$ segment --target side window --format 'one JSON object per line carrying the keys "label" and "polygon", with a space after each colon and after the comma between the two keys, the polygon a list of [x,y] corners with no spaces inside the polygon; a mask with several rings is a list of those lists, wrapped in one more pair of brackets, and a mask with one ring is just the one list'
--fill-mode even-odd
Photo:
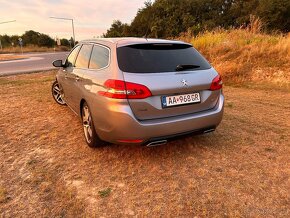
{"label": "side window", "polygon": [[66,66],[72,67],[74,64],[74,62],[78,53],[80,46],[78,46],[74,48],[69,55],[66,61]]}
{"label": "side window", "polygon": [[91,56],[92,46],[93,45],[85,44],[81,47],[81,49],[78,55],[75,63],[75,67],[80,68],[88,68],[90,56]]}
{"label": "side window", "polygon": [[101,46],[95,45],[94,45],[91,57],[89,68],[92,69],[100,69],[105,67],[108,66],[109,62],[109,49],[106,48]]}

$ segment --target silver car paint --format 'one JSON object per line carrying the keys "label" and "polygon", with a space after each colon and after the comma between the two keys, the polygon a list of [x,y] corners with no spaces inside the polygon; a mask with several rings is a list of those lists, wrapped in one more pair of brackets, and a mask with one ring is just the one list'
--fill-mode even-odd
{"label": "silver car paint", "polygon": [[[177,41],[126,38],[120,39],[111,39],[89,40],[81,42],[80,44],[95,44],[107,47],[110,51],[110,62],[108,66],[100,70],[80,69],[71,67],[64,69],[60,69],[57,75],[57,79],[64,92],[64,98],[68,105],[76,114],[80,115],[82,101],[86,101],[91,111],[95,128],[97,133],[102,140],[108,141],[114,143],[119,143],[118,140],[135,139],[141,139],[145,141],[158,137],[164,137],[177,134],[209,127],[217,127],[222,120],[223,112],[224,98],[221,90],[215,91],[210,91],[209,89],[212,79],[218,74],[214,69],[189,71],[179,73],[175,72],[147,74],[138,74],[122,72],[118,66],[116,51],[118,47],[134,44],[142,43],[184,43]],[[143,84],[149,88],[153,96],[146,99],[137,99],[133,100],[108,98],[98,95],[98,91],[105,91],[103,84],[108,79],[114,79]],[[171,108],[162,109],[160,99],[161,95],[185,94],[193,92],[200,92],[202,101],[200,104],[194,104]],[[188,87],[183,86],[181,82],[184,79],[188,81]]]}

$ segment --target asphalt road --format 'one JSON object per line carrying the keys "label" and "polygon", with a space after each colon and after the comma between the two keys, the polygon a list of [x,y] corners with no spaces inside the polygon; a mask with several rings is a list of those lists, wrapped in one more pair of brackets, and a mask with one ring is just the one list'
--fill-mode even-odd
{"label": "asphalt road", "polygon": [[0,76],[12,75],[17,74],[46,70],[55,69],[52,65],[52,62],[55,60],[60,59],[64,60],[66,57],[68,53],[66,52],[57,52],[55,53],[31,53],[22,55],[20,56],[24,56],[24,59],[7,61],[0,61]]}

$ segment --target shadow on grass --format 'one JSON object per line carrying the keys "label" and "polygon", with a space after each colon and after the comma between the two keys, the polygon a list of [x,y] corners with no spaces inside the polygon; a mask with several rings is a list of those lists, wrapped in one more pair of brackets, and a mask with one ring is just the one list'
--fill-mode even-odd
{"label": "shadow on grass", "polygon": [[205,149],[209,149],[216,150],[221,143],[220,140],[219,133],[212,132],[212,133],[193,135],[180,136],[176,138],[169,140],[167,144],[152,147],[148,147],[144,145],[123,145],[109,144],[105,146],[97,148],[91,149],[92,155],[97,155],[101,153],[106,156],[106,154],[110,156],[120,157],[125,159],[130,158],[148,158],[152,159],[160,157],[167,158],[174,157],[178,157],[180,154],[182,158],[183,157],[194,155],[199,155],[200,152]]}

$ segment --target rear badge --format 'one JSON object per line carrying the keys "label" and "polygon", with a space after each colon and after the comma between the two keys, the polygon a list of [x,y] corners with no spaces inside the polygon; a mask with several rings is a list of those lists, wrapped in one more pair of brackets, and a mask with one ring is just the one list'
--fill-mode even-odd
{"label": "rear badge", "polygon": [[188,84],[186,80],[184,79],[182,81],[181,79],[181,83],[184,85],[182,86],[188,86]]}

